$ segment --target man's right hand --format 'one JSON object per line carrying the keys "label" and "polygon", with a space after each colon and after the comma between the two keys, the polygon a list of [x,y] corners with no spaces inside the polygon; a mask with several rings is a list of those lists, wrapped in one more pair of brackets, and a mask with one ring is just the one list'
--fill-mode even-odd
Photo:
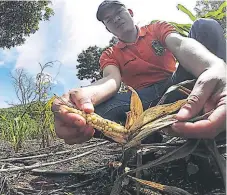
{"label": "man's right hand", "polygon": [[[59,138],[64,139],[65,143],[70,144],[77,144],[82,143],[88,140],[92,137],[94,133],[94,129],[91,126],[87,125],[85,119],[81,116],[79,115],[74,113],[70,113],[60,105],[63,103],[56,99],[54,100],[52,107],[52,111],[54,112],[55,128],[56,133]],[[73,104],[80,110],[82,110],[86,112],[86,113],[90,113],[94,112],[94,107],[92,102],[92,98],[90,97],[89,96],[83,88],[82,88],[72,90],[68,93],[63,95],[62,98],[65,102],[69,102]]]}

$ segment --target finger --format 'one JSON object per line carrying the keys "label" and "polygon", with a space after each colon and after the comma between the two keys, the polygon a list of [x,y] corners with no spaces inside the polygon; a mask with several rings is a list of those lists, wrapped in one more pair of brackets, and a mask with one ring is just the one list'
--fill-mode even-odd
{"label": "finger", "polygon": [[62,139],[68,139],[77,137],[79,134],[78,128],[72,127],[70,127],[66,125],[62,121],[58,120],[55,120],[55,131],[57,136]]}
{"label": "finger", "polygon": [[72,138],[65,139],[65,143],[70,145],[75,144],[80,144],[89,140],[93,137],[94,133],[94,129],[90,127],[87,127],[86,130],[84,130],[78,134],[80,135],[74,138],[70,137]]}
{"label": "finger", "polygon": [[213,138],[217,135],[225,128],[226,122],[226,109],[225,105],[221,105],[223,106],[218,107],[208,118],[207,120],[201,120],[194,123],[188,122],[179,122],[172,125],[172,129],[177,133],[178,133],[182,136],[190,138]]}
{"label": "finger", "polygon": [[[68,124],[70,126],[75,126],[73,127],[79,126],[77,127],[84,126],[86,123],[85,119],[81,116],[77,114],[73,113],[71,113],[66,109],[62,106],[63,104],[60,100],[56,99],[55,100],[53,103],[51,108],[53,113],[54,113],[55,119],[56,120],[60,120],[64,123]],[[70,102],[69,101],[69,96],[68,94],[64,94],[61,98],[63,99],[63,101],[67,102],[72,103]]]}
{"label": "finger", "polygon": [[215,87],[217,83],[217,80],[213,79],[212,81],[212,79],[208,81],[207,78],[211,78],[209,76],[210,72],[206,71],[198,79],[190,95],[189,95],[187,103],[183,106],[177,114],[176,117],[179,121],[183,121],[187,120],[191,118],[197,114],[201,111],[205,103],[210,97],[213,92]]}
{"label": "finger", "polygon": [[91,113],[94,112],[94,107],[90,97],[85,97],[81,95],[78,91],[71,91],[70,94],[70,99],[79,109],[83,110],[87,113]]}
{"label": "finger", "polygon": [[72,113],[67,110],[64,106],[59,106],[58,108],[58,112],[55,112],[54,114],[55,116],[55,120],[59,120],[63,122],[63,123],[69,125],[67,126],[77,127],[81,127],[85,125],[86,125],[86,121],[85,118],[78,114]]}
{"label": "finger", "polygon": [[80,128],[69,127],[65,125],[65,124],[60,121],[56,120],[58,121],[55,121],[55,130],[56,134],[59,138],[67,140],[76,139],[80,139],[82,137],[91,137],[94,133],[94,129],[90,126],[87,125]]}

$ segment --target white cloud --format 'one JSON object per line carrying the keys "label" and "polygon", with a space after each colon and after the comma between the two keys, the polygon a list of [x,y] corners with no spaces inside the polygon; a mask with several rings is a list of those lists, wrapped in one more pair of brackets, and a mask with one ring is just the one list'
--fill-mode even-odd
{"label": "white cloud", "polygon": [[63,11],[62,32],[63,36],[61,51],[61,61],[68,66],[75,66],[78,54],[83,50],[92,45],[98,45],[102,47],[107,45],[112,35],[106,31],[102,24],[96,20],[96,10],[101,0],[94,0],[90,1],[87,0],[81,1],[68,0],[64,2]]}
{"label": "white cloud", "polygon": [[[12,48],[13,49],[0,49],[0,54],[1,62],[4,61],[4,66],[5,65],[7,65],[7,64],[15,61],[17,57],[17,54],[16,49]],[[0,64],[0,66],[3,65],[3,64]]]}
{"label": "white cloud", "polygon": [[42,56],[44,48],[45,36],[45,35],[42,28],[40,28],[40,31],[28,38],[25,44],[21,46],[17,47],[18,55],[18,56],[15,68],[24,68],[27,70],[29,70],[29,72],[34,73],[38,71],[39,66],[38,62],[41,62],[43,58]]}
{"label": "white cloud", "polygon": [[26,43],[21,46],[16,47],[17,53],[18,51],[18,56],[15,68],[24,68],[30,72],[31,73],[35,74],[39,72],[40,71],[39,62],[43,65],[49,61],[53,61],[57,60],[55,55],[54,54],[56,50],[59,38],[58,32],[60,28],[59,27],[58,23],[60,23],[59,18],[58,18],[61,14],[61,5],[64,1],[59,0],[55,0],[56,3],[51,5],[56,13],[57,16],[52,16],[49,21],[46,21],[40,22],[39,26],[39,30],[34,34],[33,34],[26,38]]}
{"label": "white cloud", "polygon": [[170,0],[166,1],[148,0],[141,0],[139,4],[137,0],[122,0],[122,2],[126,4],[127,7],[133,10],[134,14],[134,18],[136,23],[139,22],[140,26],[148,23],[151,21],[156,19],[170,21],[182,23],[192,23],[186,14],[183,13],[176,8],[177,4],[182,4],[192,12],[196,2],[196,0],[187,1],[185,0]]}
{"label": "white cloud", "polygon": [[0,61],[0,66],[4,66],[5,62],[4,61]]}

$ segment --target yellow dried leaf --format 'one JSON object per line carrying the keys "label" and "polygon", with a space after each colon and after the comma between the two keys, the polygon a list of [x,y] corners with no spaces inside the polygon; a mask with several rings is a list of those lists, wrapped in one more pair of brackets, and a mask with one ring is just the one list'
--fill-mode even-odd
{"label": "yellow dried leaf", "polygon": [[123,144],[127,143],[128,136],[123,134],[109,131],[105,131],[107,132],[104,132],[104,135],[112,139],[118,143]]}
{"label": "yellow dried leaf", "polygon": [[130,176],[127,177],[129,177],[133,180],[139,183],[153,188],[157,189],[161,191],[164,191],[165,187],[165,185],[164,185],[150,181],[145,180]]}
{"label": "yellow dried leaf", "polygon": [[165,192],[165,194],[170,194],[187,195],[191,195],[191,194],[184,190],[180,188],[173,186],[169,186],[154,182],[141,179],[134,177],[128,175],[129,178],[134,181],[139,183],[140,184],[156,189],[162,192]]}
{"label": "yellow dried leaf", "polygon": [[130,129],[130,128],[133,124],[134,121],[133,120],[131,116],[131,111],[130,111],[126,113],[127,117],[126,121],[125,126],[126,129]]}
{"label": "yellow dried leaf", "polygon": [[130,136],[134,138],[126,144],[125,147],[126,148],[130,148],[139,145],[143,139],[152,134],[154,132],[163,129],[163,128],[173,124],[174,123],[178,121],[175,118],[175,114],[171,115],[169,115],[162,117],[161,118],[147,124],[141,128],[141,130]]}
{"label": "yellow dried leaf", "polygon": [[180,100],[174,103],[170,104],[166,104],[153,107],[144,112],[138,119],[134,124],[130,130],[131,134],[129,138],[130,141],[125,145],[125,148],[128,148],[136,146],[140,144],[143,139],[154,132],[162,129],[178,121],[175,118],[175,114],[171,114],[179,110],[187,101],[185,98],[184,100]]}
{"label": "yellow dried leaf", "polygon": [[131,132],[135,132],[136,131],[148,123],[149,123],[159,118],[175,112],[181,108],[186,102],[188,100],[184,99],[183,99],[170,104],[166,104],[153,107],[150,108],[143,112],[141,116],[135,121],[133,125],[130,129],[129,131]]}
{"label": "yellow dried leaf", "polygon": [[127,115],[127,119],[126,121],[125,128],[128,129],[132,126],[137,119],[143,112],[143,106],[138,94],[137,93],[133,88],[128,86],[128,89],[132,92],[130,106],[130,111]]}

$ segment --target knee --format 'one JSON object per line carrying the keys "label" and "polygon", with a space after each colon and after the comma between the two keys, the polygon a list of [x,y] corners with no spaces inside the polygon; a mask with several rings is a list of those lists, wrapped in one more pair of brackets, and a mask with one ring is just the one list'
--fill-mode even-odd
{"label": "knee", "polygon": [[204,18],[200,18],[198,19],[192,24],[192,28],[196,29],[200,31],[207,31],[205,32],[212,30],[212,29],[216,30],[218,29],[222,29],[221,25],[215,20],[213,19]]}
{"label": "knee", "polygon": [[124,122],[126,119],[126,112],[129,111],[129,104],[123,103],[117,101],[113,101],[107,101],[100,104],[95,107],[95,113],[106,119],[111,120],[117,122]]}
{"label": "knee", "polygon": [[105,113],[107,113],[109,110],[110,109],[108,104],[105,102],[100,104],[96,106],[95,107],[95,113],[101,116],[102,117],[104,117]]}

